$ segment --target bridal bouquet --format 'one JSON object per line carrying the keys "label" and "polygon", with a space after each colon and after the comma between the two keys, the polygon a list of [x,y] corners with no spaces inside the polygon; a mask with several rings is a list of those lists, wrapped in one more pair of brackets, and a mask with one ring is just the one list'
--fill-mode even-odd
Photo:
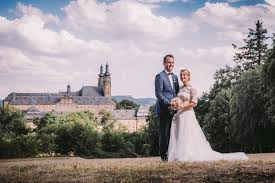
{"label": "bridal bouquet", "polygon": [[170,109],[173,110],[179,110],[181,108],[182,104],[183,104],[181,99],[178,97],[176,97],[171,100],[171,104]]}

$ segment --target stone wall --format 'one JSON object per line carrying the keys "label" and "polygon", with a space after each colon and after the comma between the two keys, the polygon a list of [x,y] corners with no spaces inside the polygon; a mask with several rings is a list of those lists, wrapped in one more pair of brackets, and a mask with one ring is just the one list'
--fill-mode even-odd
{"label": "stone wall", "polygon": [[135,132],[141,129],[147,125],[146,118],[136,118],[134,119],[117,119],[117,122],[121,125],[127,128],[128,132],[131,133]]}
{"label": "stone wall", "polygon": [[[51,111],[60,112],[65,112],[63,113],[70,112],[74,112],[89,111],[95,114],[96,115],[98,115],[100,111],[104,109],[104,110],[111,111],[115,109],[115,106],[111,105],[77,105],[73,103],[71,104],[65,103],[67,104],[57,103],[59,104],[51,105],[35,105],[36,108],[41,112],[53,112]],[[116,126],[118,127],[119,125],[125,127],[129,133],[132,133],[137,131],[144,127],[147,123],[146,121],[146,117],[134,117],[130,119],[123,119],[121,118],[117,119],[116,118],[117,122]],[[14,107],[20,110],[28,110],[33,105],[11,105],[9,106]],[[33,125],[32,121],[28,121],[28,125],[31,127],[35,128]]]}
{"label": "stone wall", "polygon": [[[113,105],[83,105],[71,104],[67,104],[57,103],[59,104],[51,105],[35,105],[36,108],[41,112],[50,112],[54,111],[59,112],[73,112],[88,111],[93,112],[91,113],[98,114],[102,109],[110,111],[115,109],[115,106]],[[27,110],[31,107],[33,106],[31,105],[10,105],[8,106],[14,107],[18,109],[26,111]]]}

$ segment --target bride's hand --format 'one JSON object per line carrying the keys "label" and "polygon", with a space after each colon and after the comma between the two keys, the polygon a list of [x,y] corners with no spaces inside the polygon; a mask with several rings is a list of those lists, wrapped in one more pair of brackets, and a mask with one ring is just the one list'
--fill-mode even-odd
{"label": "bride's hand", "polygon": [[182,104],[178,101],[176,101],[175,103],[175,107],[178,111],[180,109]]}
{"label": "bride's hand", "polygon": [[179,107],[179,110],[184,111],[186,110],[186,105],[181,104]]}

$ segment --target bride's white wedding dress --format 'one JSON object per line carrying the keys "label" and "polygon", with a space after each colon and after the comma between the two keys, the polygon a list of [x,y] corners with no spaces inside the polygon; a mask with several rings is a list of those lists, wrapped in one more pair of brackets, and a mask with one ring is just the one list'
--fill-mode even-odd
{"label": "bride's white wedding dress", "polygon": [[[213,150],[212,149],[203,132],[197,120],[193,109],[190,109],[183,112],[179,110],[174,116],[171,126],[170,138],[168,152],[168,161],[205,161],[228,160],[245,160],[249,158],[245,154],[241,152],[235,153],[220,153]],[[177,95],[181,100],[185,104],[191,101],[197,103],[197,97],[195,89],[191,87],[182,87]]]}

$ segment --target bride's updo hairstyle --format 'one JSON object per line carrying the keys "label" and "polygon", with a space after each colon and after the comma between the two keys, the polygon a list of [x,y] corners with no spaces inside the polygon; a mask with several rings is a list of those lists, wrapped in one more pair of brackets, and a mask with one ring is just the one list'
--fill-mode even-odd
{"label": "bride's updo hairstyle", "polygon": [[191,74],[190,70],[189,70],[185,68],[181,68],[180,70],[180,74],[183,72],[187,74],[189,77],[188,81],[189,80],[190,82],[191,78]]}

